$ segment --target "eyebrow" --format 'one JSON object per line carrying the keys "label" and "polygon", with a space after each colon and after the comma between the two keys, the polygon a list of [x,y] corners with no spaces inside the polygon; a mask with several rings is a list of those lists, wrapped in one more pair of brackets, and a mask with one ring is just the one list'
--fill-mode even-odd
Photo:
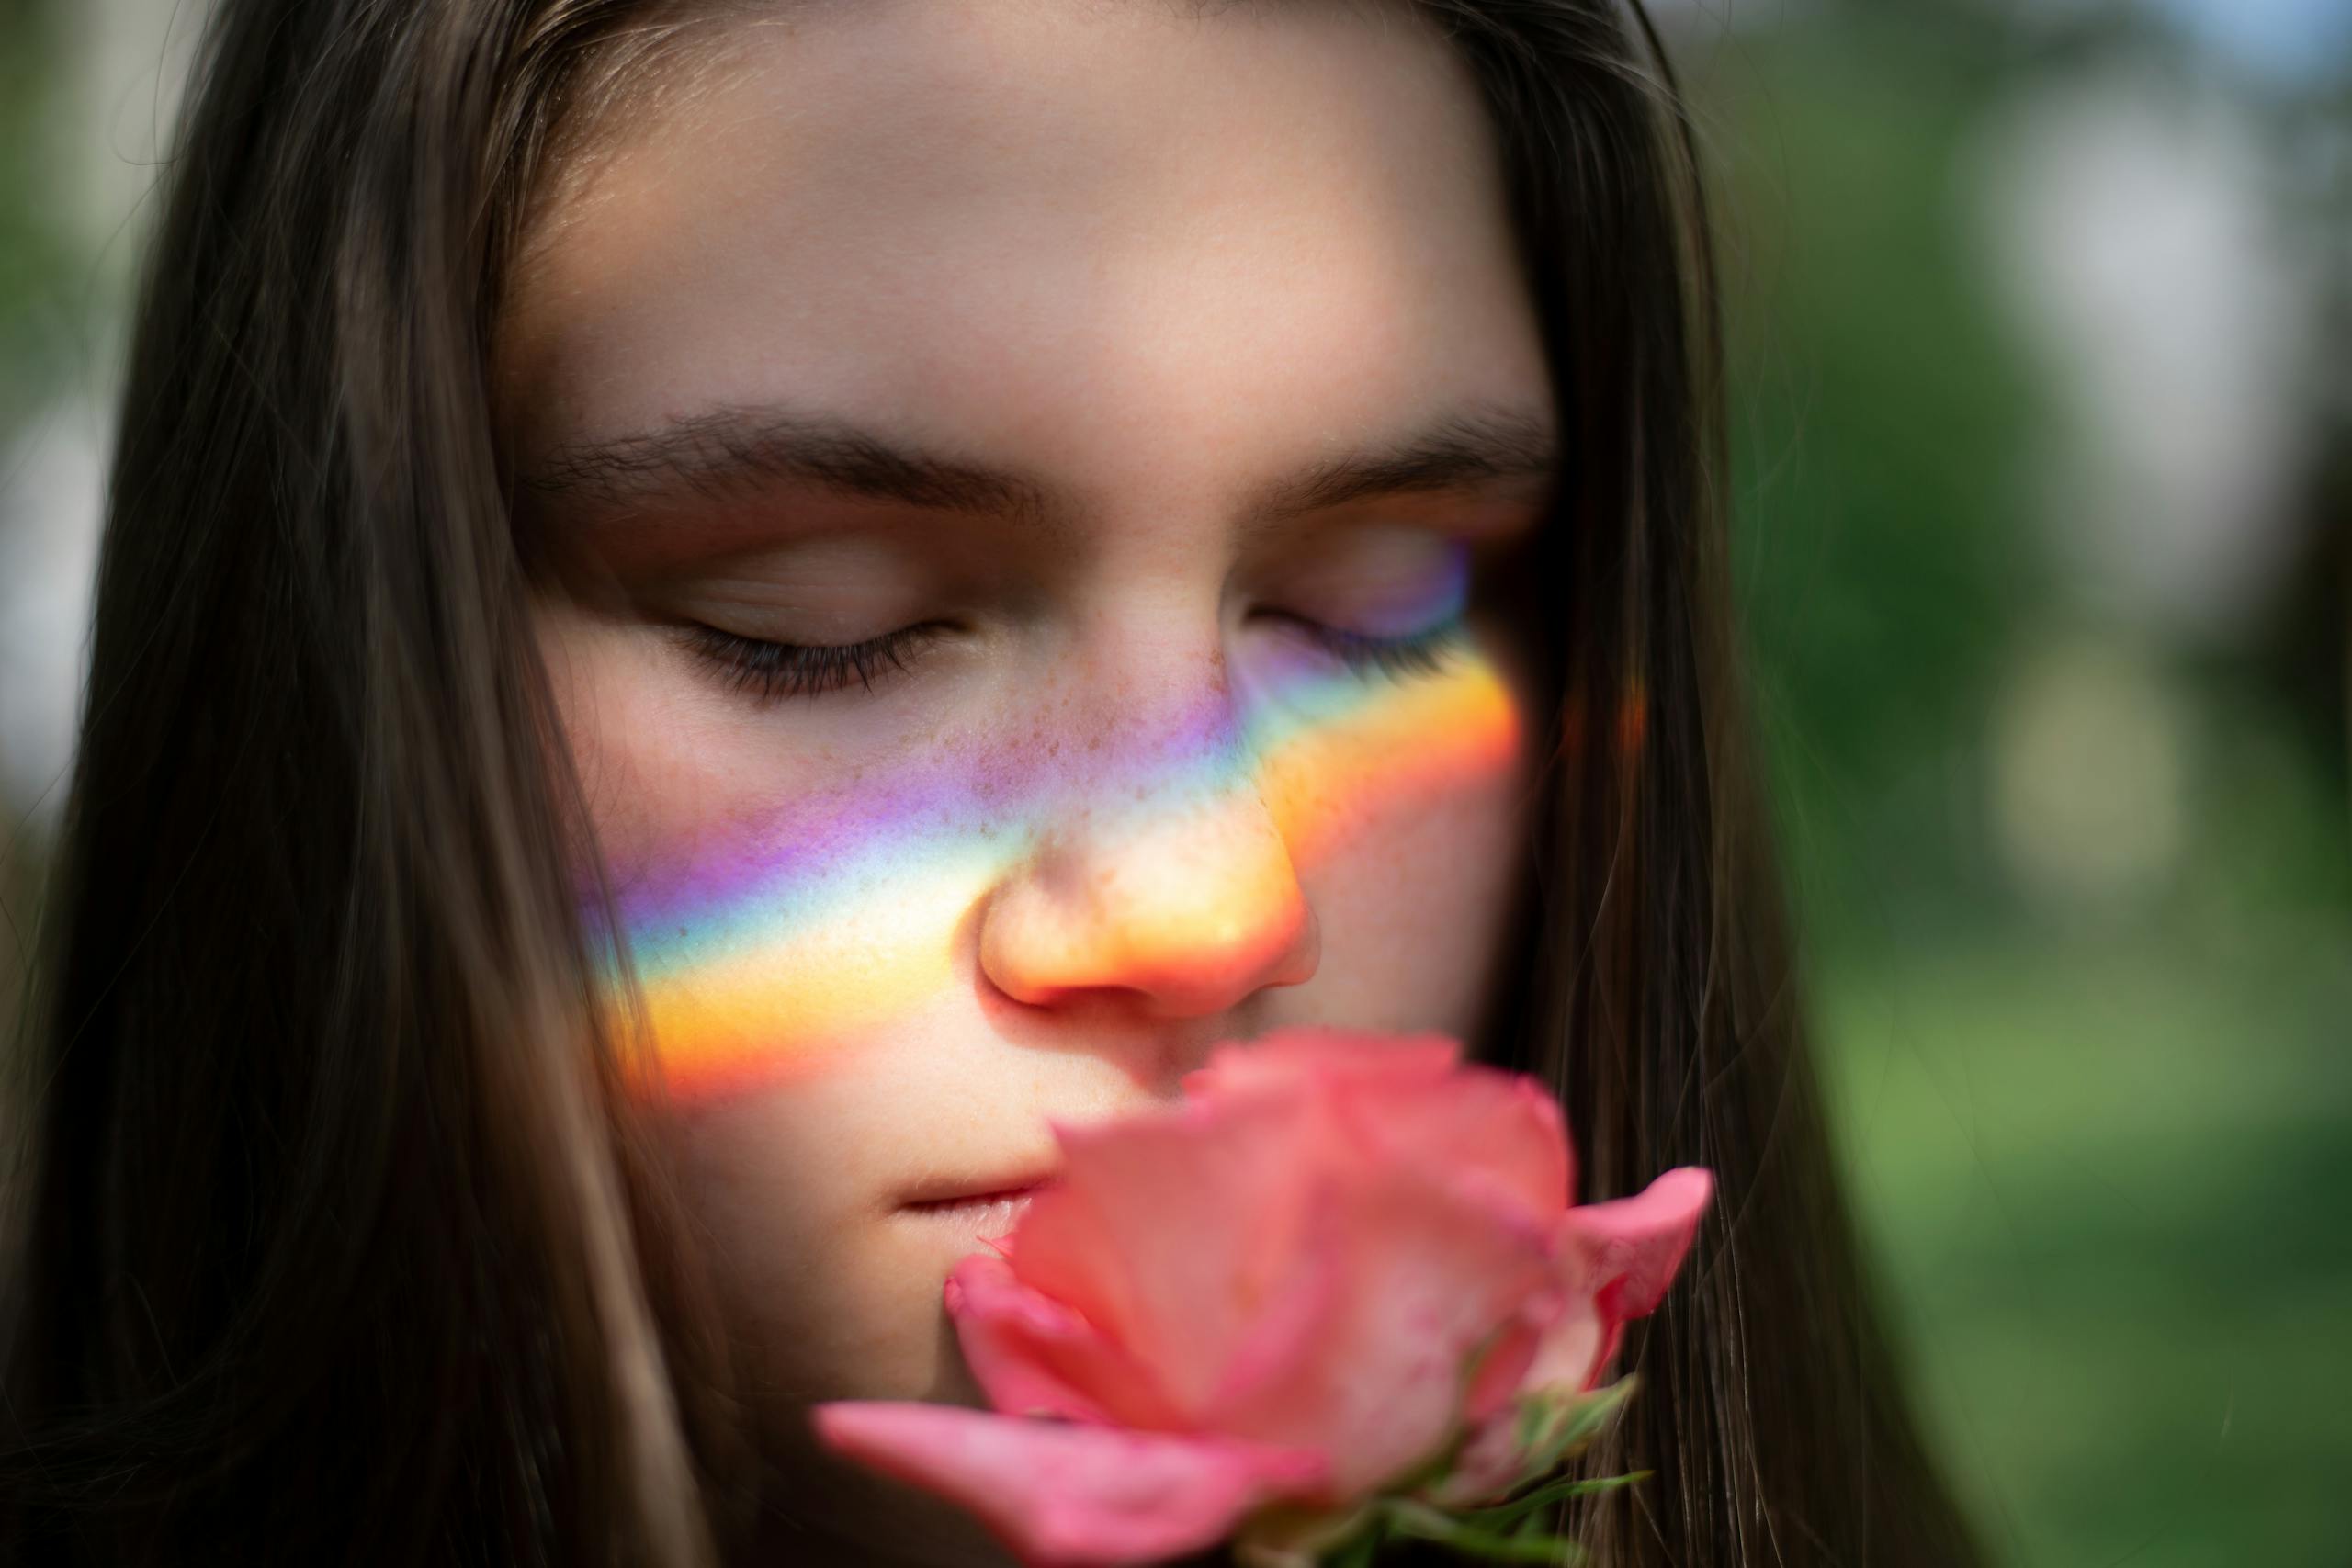
{"label": "eyebrow", "polygon": [[[1053,533],[1068,531],[1078,510],[1068,495],[1023,470],[937,451],[847,420],[775,406],[728,406],[681,418],[642,433],[557,446],[518,479],[531,496],[604,512],[690,498],[726,499],[788,484],[921,509],[1003,519]],[[1251,535],[1295,517],[1374,498],[1508,488],[1557,477],[1559,452],[1551,420],[1532,409],[1471,402],[1445,412],[1410,434],[1324,459],[1259,491],[1244,509],[1240,529]]]}

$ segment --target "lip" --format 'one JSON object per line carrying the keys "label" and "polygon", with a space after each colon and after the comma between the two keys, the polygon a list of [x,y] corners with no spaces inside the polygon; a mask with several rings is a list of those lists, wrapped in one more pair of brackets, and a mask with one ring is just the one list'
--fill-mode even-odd
{"label": "lip", "polygon": [[926,1212],[928,1208],[947,1208],[957,1203],[986,1203],[1027,1194],[1061,1178],[1061,1162],[1046,1154],[1014,1164],[1005,1164],[980,1176],[935,1176],[899,1199],[899,1207]]}
{"label": "lip", "polygon": [[1043,1181],[1019,1187],[937,1201],[903,1203],[898,1212],[923,1228],[960,1238],[959,1245],[968,1246],[975,1239],[998,1237],[1010,1234],[1028,1210],[1035,1194],[1054,1183]]}
{"label": "lip", "polygon": [[1030,1167],[1020,1171],[971,1179],[948,1179],[929,1183],[900,1201],[900,1209],[920,1211],[933,1210],[961,1204],[1002,1201],[1028,1194],[1054,1183],[1059,1174],[1057,1167]]}

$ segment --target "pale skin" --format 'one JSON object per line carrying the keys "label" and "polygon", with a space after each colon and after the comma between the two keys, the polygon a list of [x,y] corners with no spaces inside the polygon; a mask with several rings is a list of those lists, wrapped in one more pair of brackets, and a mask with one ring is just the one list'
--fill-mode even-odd
{"label": "pale skin", "polygon": [[[843,1397],[983,1404],[939,1301],[945,1271],[977,1242],[900,1207],[915,1186],[1051,1163],[1050,1117],[1079,1122],[1174,1097],[1213,1043],[1305,1022],[1481,1039],[1522,906],[1540,703],[1527,635],[1498,591],[1555,484],[1542,461],[1462,465],[1420,485],[1264,510],[1299,475],[1476,414],[1539,448],[1557,413],[1505,205],[1495,138],[1465,66],[1407,12],[1303,4],[1184,20],[1154,5],[879,0],[713,23],[699,90],[620,124],[553,209],[516,276],[497,346],[503,434],[523,472],[598,476],[544,496],[553,569],[533,606],[600,851],[621,888],[683,888],[632,940],[694,944],[704,887],[727,880],[741,929],[766,932],[761,901],[817,910],[787,938],[732,937],[764,1000],[724,1014],[745,1074],[679,1100],[680,1161],[775,1471],[768,1555],[830,1563],[998,1564],[1011,1561],[961,1514],[811,1451],[807,1404]],[[784,410],[1029,480],[1050,505],[991,509],[911,492],[850,494],[818,473],[669,485],[662,464],[582,468],[579,454],[726,412]],[[831,690],[752,690],[683,641],[697,626],[770,644],[847,646],[920,624],[932,637]],[[1382,639],[1426,630],[1464,559],[1465,637],[1441,672],[1345,669],[1303,624]],[[673,985],[683,1009],[718,983],[689,964]],[[741,420],[694,453],[744,450]]]}

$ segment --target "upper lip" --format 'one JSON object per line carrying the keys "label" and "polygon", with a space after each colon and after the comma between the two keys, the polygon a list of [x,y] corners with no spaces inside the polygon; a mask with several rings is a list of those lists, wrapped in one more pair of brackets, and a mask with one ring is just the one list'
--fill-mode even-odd
{"label": "upper lip", "polygon": [[969,1179],[952,1178],[937,1179],[918,1188],[901,1200],[901,1206],[955,1201],[1007,1195],[1048,1184],[1059,1174],[1057,1166],[1030,1166],[1001,1176]]}

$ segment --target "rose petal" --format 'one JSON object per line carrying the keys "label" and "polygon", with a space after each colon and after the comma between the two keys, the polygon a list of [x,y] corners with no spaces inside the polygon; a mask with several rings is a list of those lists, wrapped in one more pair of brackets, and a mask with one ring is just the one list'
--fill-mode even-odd
{"label": "rose petal", "polygon": [[1561,1219],[1557,1233],[1562,1279],[1569,1308],[1551,1330],[1525,1386],[1565,1384],[1580,1390],[1597,1386],[1620,1345],[1624,1322],[1649,1314],[1664,1296],[1689,1249],[1698,1222],[1713,1192],[1713,1175],[1702,1167],[1669,1169],[1634,1197],[1571,1208]]}
{"label": "rose petal", "polygon": [[[1307,1089],[1295,1087],[1250,1100],[1134,1113],[1109,1126],[1053,1124],[1066,1157],[1060,1184],[1035,1196],[1009,1241],[1012,1269],[1024,1284],[1078,1311],[1152,1375],[1170,1405],[1193,1420],[1270,1305],[1290,1290],[1301,1254],[1300,1233],[1314,1173],[1329,1160],[1300,1121]],[[1103,1391],[1088,1386],[1080,1391],[1100,1400]]]}
{"label": "rose petal", "polygon": [[1532,1295],[1518,1315],[1498,1330],[1493,1340],[1481,1352],[1466,1381],[1462,1415],[1464,1421],[1476,1425],[1503,1407],[1525,1382],[1550,1326],[1561,1314],[1563,1304],[1556,1292],[1544,1291]]}
{"label": "rose petal", "polygon": [[1493,1413],[1477,1425],[1456,1456],[1453,1470],[1420,1492],[1421,1499],[1442,1507],[1476,1506],[1498,1500],[1519,1482],[1523,1464],[1517,1431],[1518,1411],[1516,1404]]}
{"label": "rose petal", "polygon": [[1337,1226],[1310,1220],[1302,1230],[1291,1269],[1266,1300],[1222,1366],[1215,1387],[1201,1403],[1198,1413],[1212,1424],[1222,1420],[1261,1389],[1301,1363],[1329,1354],[1329,1331],[1339,1314],[1340,1292],[1348,1286],[1348,1271],[1335,1244]]}
{"label": "rose petal", "polygon": [[1317,1206],[1313,1247],[1327,1249],[1340,1269],[1329,1314],[1312,1349],[1246,1386],[1228,1386],[1204,1414],[1202,1427],[1277,1444],[1314,1447],[1330,1454],[1335,1494],[1342,1498],[1376,1486],[1428,1457],[1457,1427],[1465,1366],[1473,1353],[1554,1278],[1555,1266],[1544,1229],[1530,1223],[1516,1201],[1479,1201],[1458,1187],[1433,1182],[1409,1167],[1372,1164],[1329,1172],[1329,1206]]}
{"label": "rose petal", "polygon": [[1523,1392],[1557,1386],[1580,1391],[1595,1386],[1618,1345],[1623,1325],[1603,1322],[1589,1296],[1577,1291],[1565,1295],[1563,1310],[1544,1330],[1540,1345],[1520,1385]]}
{"label": "rose petal", "polygon": [[1007,1547],[1038,1568],[1096,1568],[1152,1561],[1201,1550],[1228,1536],[1242,1517],[1268,1499],[1315,1490],[1327,1473],[1324,1458],[1312,1450],[1288,1450],[1213,1437],[1134,1432],[1088,1424],[1037,1420],[914,1402],[850,1401],[817,1404],[811,1421],[827,1448],[954,1500],[978,1516]]}
{"label": "rose petal", "polygon": [[1698,1222],[1713,1193],[1713,1177],[1704,1168],[1686,1167],[1668,1170],[1634,1197],[1571,1208],[1562,1220],[1563,1246],[1580,1257],[1599,1310],[1604,1317],[1621,1321],[1647,1315],[1660,1303],[1690,1247]]}
{"label": "rose petal", "polygon": [[1410,1161],[1438,1179],[1484,1179],[1525,1205],[1532,1218],[1548,1225],[1568,1206],[1574,1161],[1558,1102],[1532,1079],[1475,1064],[1457,1068],[1442,1085],[1429,1085],[1389,1078],[1363,1078],[1334,1086],[1351,1125],[1374,1156]]}
{"label": "rose petal", "polygon": [[1324,1084],[1345,1080],[1428,1084],[1444,1079],[1460,1055],[1461,1045],[1450,1037],[1434,1032],[1400,1036],[1318,1025],[1298,1025],[1272,1032],[1254,1042],[1222,1042],[1212,1047],[1207,1065],[1184,1075],[1181,1082],[1187,1098],[1196,1101],[1247,1095],[1309,1081]]}
{"label": "rose petal", "polygon": [[1546,1220],[1566,1207],[1572,1191],[1573,1156],[1556,1099],[1533,1079],[1481,1064],[1460,1064],[1460,1043],[1436,1032],[1399,1037],[1323,1026],[1298,1026],[1275,1032],[1252,1043],[1223,1043],[1213,1048],[1208,1066],[1184,1077],[1184,1090],[1196,1100],[1224,1101],[1306,1082],[1360,1106],[1355,1123],[1378,1135],[1374,1147],[1449,1173],[1491,1171]]}
{"label": "rose petal", "polygon": [[966,1360],[998,1412],[1013,1415],[1044,1415],[1156,1429],[1182,1429],[1187,1426],[1161,1395],[1150,1372],[1097,1330],[1081,1314],[1024,1285],[1002,1258],[974,1253],[959,1260],[944,1284],[944,1301]]}

